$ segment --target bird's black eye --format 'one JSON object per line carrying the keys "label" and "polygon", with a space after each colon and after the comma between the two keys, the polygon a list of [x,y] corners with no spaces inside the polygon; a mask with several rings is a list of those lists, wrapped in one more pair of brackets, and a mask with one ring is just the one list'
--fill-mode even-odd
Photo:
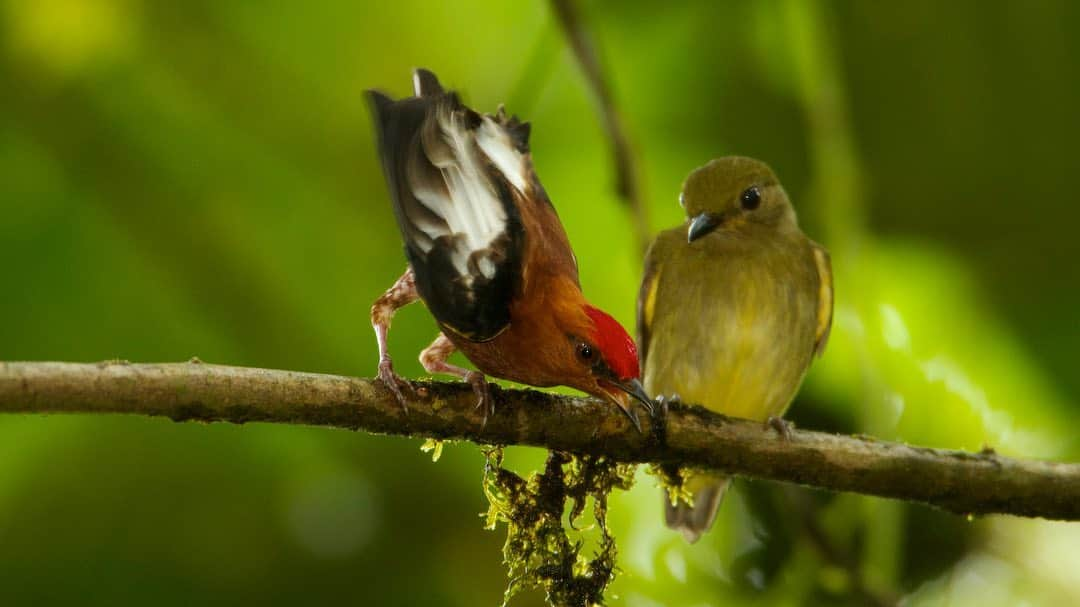
{"label": "bird's black eye", "polygon": [[755,186],[747,189],[740,195],[741,206],[747,210],[753,210],[759,207],[761,200],[761,194],[759,189]]}
{"label": "bird's black eye", "polygon": [[589,362],[593,360],[595,353],[593,347],[586,343],[579,343],[577,346],[577,355],[582,361]]}

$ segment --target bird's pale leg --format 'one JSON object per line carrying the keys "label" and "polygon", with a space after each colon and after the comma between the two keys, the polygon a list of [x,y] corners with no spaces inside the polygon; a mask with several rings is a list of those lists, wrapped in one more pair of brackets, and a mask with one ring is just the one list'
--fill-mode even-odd
{"label": "bird's pale leg", "polygon": [[408,388],[409,384],[394,372],[391,358],[388,351],[387,337],[392,318],[397,309],[414,302],[418,299],[413,271],[410,267],[387,291],[374,302],[371,309],[371,322],[376,334],[379,352],[378,378],[395,396],[402,408],[407,412],[407,407],[402,388]]}
{"label": "bird's pale leg", "polygon": [[482,425],[486,425],[489,414],[493,412],[493,401],[490,394],[489,386],[484,375],[477,371],[470,370],[448,363],[447,359],[457,349],[448,337],[441,332],[433,343],[420,354],[420,362],[429,373],[439,373],[455,375],[471,385],[478,398],[477,408],[483,408],[484,413]]}

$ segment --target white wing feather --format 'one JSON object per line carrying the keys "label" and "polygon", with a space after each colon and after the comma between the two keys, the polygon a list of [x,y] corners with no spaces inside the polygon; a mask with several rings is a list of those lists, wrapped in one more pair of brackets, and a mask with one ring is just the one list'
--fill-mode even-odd
{"label": "white wing feather", "polygon": [[[483,116],[478,129],[467,128],[460,113],[445,108],[435,115],[443,145],[424,146],[432,164],[439,169],[446,187],[444,191],[423,185],[423,180],[410,180],[413,195],[434,214],[443,219],[446,225],[413,217],[414,226],[428,237],[416,243],[426,254],[440,237],[450,237],[454,247],[450,258],[460,275],[470,280],[469,262],[477,251],[485,251],[506,229],[507,215],[488,174],[488,162],[498,170],[512,187],[524,194],[527,184],[525,159],[504,128],[489,116]],[[481,274],[489,279],[494,276],[496,264],[485,255],[474,260]]]}

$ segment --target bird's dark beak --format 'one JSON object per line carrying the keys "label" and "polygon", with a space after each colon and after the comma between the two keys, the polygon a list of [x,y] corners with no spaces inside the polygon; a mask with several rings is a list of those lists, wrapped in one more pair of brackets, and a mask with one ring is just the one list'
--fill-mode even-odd
{"label": "bird's dark beak", "polygon": [[691,243],[712,231],[720,225],[722,219],[721,215],[709,213],[702,213],[693,218],[689,226],[687,233],[687,242]]}
{"label": "bird's dark beak", "polygon": [[634,379],[628,380],[603,380],[602,386],[608,399],[618,406],[629,419],[639,433],[642,431],[639,418],[634,410],[634,402],[630,399],[635,399],[643,405],[651,414],[653,410],[651,401],[639,380]]}

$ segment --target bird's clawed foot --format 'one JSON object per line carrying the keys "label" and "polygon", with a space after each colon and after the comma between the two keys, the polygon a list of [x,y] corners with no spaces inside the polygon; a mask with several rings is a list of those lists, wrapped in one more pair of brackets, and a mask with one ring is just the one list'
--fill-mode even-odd
{"label": "bird's clawed foot", "polygon": [[682,404],[681,397],[677,394],[672,394],[669,396],[659,395],[654,399],[657,405],[656,409],[662,409],[662,413],[666,416],[669,406],[673,405],[678,406]]}
{"label": "bird's clawed foot", "polygon": [[671,406],[682,406],[682,400],[678,394],[673,394],[669,396],[659,395],[654,399],[655,406],[650,409],[651,416],[655,423],[663,424],[666,419]]}
{"label": "bird's clawed foot", "polygon": [[650,410],[654,439],[661,445],[666,444],[666,426],[669,407],[671,404],[677,405],[681,404],[681,399],[676,393],[669,396],[659,395],[654,400],[654,405]]}
{"label": "bird's clawed foot", "polygon": [[469,371],[463,376],[463,380],[471,385],[478,399],[475,408],[483,410],[483,416],[481,425],[481,429],[485,428],[489,415],[494,414],[494,401],[491,394],[490,387],[484,374],[477,371]]}
{"label": "bird's clawed foot", "polygon": [[765,423],[766,429],[771,428],[775,430],[784,440],[789,441],[792,439],[792,424],[777,416],[770,416]]}
{"label": "bird's clawed foot", "polygon": [[380,359],[378,370],[378,378],[394,395],[404,413],[408,413],[408,409],[406,400],[403,390],[411,390],[411,384],[399,376],[393,369],[392,362],[389,356],[385,356]]}

